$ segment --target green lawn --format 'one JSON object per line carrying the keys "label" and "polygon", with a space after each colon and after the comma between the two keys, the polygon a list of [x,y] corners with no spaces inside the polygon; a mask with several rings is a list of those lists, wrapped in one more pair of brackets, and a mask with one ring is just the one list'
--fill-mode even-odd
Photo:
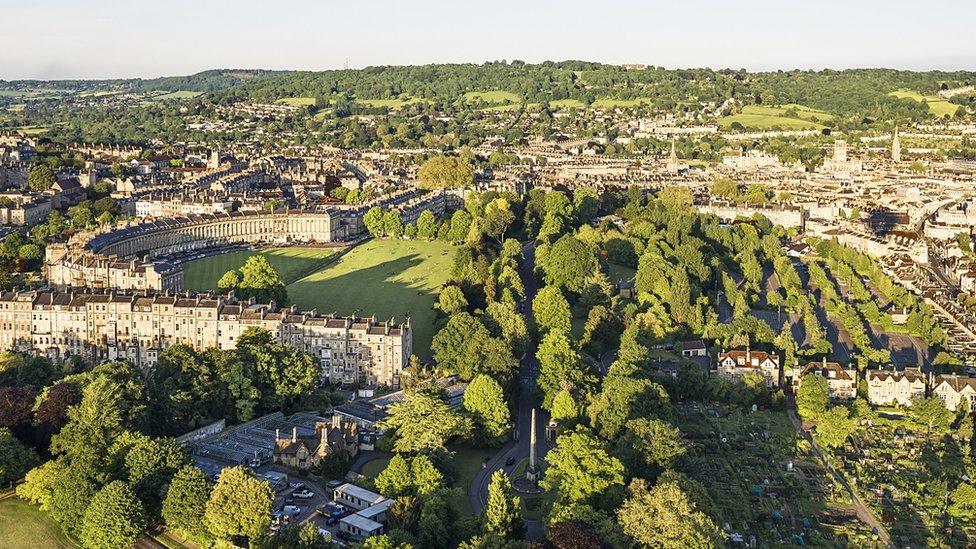
{"label": "green lawn", "polygon": [[479,99],[487,103],[503,104],[510,103],[521,103],[522,99],[518,94],[505,91],[496,90],[492,91],[476,91],[468,92],[463,95],[464,100],[474,101]]}
{"label": "green lawn", "polygon": [[199,92],[180,90],[153,97],[154,100],[181,100],[194,98],[202,94]]}
{"label": "green lawn", "polygon": [[189,262],[184,265],[185,287],[196,290],[214,290],[220,277],[229,270],[240,268],[249,256],[257,254],[264,256],[274,268],[278,270],[287,285],[316,270],[328,262],[330,257],[337,252],[334,248],[324,248],[292,247],[288,248],[233,252]]}
{"label": "green lawn", "polygon": [[600,98],[593,102],[592,106],[596,108],[614,108],[618,107],[625,108],[638,106],[642,104],[647,104],[649,105],[654,103],[654,99],[643,97],[631,99]]}
{"label": "green lawn", "polygon": [[288,294],[291,301],[306,309],[314,308],[323,313],[374,315],[383,321],[395,316],[401,320],[409,314],[414,335],[414,353],[423,358],[430,358],[430,345],[434,331],[435,311],[431,308],[441,286],[448,280],[455,247],[443,242],[392,240],[371,240],[354,248],[330,265],[288,286]]}
{"label": "green lawn", "polygon": [[924,95],[918,92],[910,90],[897,90],[888,94],[898,98],[905,98],[912,99],[918,102],[926,101],[930,113],[938,117],[949,116],[953,116],[956,112],[959,106],[951,103],[945,99],[937,95]]}
{"label": "green lawn", "polygon": [[569,108],[585,109],[586,105],[582,101],[575,99],[563,99],[559,100],[553,100],[548,103],[552,109],[571,109]]}
{"label": "green lawn", "polygon": [[18,498],[10,498],[0,502],[0,548],[27,548],[36,549],[73,548],[78,547],[62,531],[58,524],[37,508]]}
{"label": "green lawn", "polygon": [[455,509],[464,514],[474,514],[468,499],[468,493],[470,489],[471,483],[487,458],[496,455],[498,448],[477,448],[466,445],[449,445],[448,450],[454,453],[452,465],[457,474],[453,487],[462,489],[462,496],[451,503]]}
{"label": "green lawn", "polygon": [[[734,122],[738,122],[747,128],[766,130],[778,127],[785,130],[808,129],[820,129],[824,127],[820,122],[829,120],[834,117],[828,113],[800,105],[791,104],[778,106],[748,105],[743,107],[742,112],[719,119],[718,123],[721,128],[729,128]],[[795,113],[786,115],[792,109]]]}
{"label": "green lawn", "polygon": [[363,476],[374,480],[387,466],[391,458],[383,457],[368,462],[363,465],[361,472]]}
{"label": "green lawn", "polygon": [[289,97],[279,99],[275,102],[292,106],[313,106],[315,103],[315,97]]}
{"label": "green lawn", "polygon": [[609,272],[608,276],[611,283],[616,283],[620,281],[632,281],[636,274],[636,269],[611,263],[609,263]]}

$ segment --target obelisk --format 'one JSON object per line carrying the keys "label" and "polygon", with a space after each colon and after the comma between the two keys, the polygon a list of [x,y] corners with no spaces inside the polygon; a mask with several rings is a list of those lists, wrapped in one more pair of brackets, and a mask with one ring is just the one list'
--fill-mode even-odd
{"label": "obelisk", "polygon": [[536,409],[533,408],[531,414],[530,448],[529,463],[526,473],[526,479],[531,482],[536,483],[539,479],[539,472],[536,461],[537,428],[536,427]]}

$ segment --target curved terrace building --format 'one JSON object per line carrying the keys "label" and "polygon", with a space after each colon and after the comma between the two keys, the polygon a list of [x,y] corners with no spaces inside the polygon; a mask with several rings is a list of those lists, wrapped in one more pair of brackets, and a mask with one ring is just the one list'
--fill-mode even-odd
{"label": "curved terrace building", "polygon": [[320,210],[280,210],[273,212],[239,212],[196,215],[150,221],[114,230],[94,236],[82,245],[66,246],[50,245],[45,254],[48,281],[54,286],[179,291],[183,286],[182,267],[153,260],[157,256],[177,254],[206,249],[225,244],[300,244],[333,243],[353,240],[363,232],[362,215],[358,209],[331,208]]}

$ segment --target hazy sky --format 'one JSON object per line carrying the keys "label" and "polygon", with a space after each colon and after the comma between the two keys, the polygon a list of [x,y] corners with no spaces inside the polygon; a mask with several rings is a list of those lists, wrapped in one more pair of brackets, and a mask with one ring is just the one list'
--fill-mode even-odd
{"label": "hazy sky", "polygon": [[976,69],[976,0],[816,0],[812,1],[736,0],[625,1],[621,0],[492,0],[488,1],[390,0],[303,1],[211,0],[0,0],[0,79],[146,77],[187,74],[213,68],[322,69],[376,65],[523,59],[527,61],[578,59],[616,63],[643,63],[660,66],[766,69],[876,67],[919,69]]}

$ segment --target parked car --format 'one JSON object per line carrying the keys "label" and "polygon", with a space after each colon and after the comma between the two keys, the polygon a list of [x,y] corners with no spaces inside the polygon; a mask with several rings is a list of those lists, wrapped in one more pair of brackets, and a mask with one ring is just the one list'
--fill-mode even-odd
{"label": "parked car", "polygon": [[297,490],[291,494],[294,498],[303,499],[311,499],[316,495],[311,491],[306,488],[306,489]]}
{"label": "parked car", "polygon": [[305,487],[304,483],[298,482],[294,482],[296,483],[290,483],[289,482],[288,487],[296,490],[302,489]]}
{"label": "parked car", "polygon": [[515,464],[516,459],[514,456],[510,456],[506,461],[505,463],[506,467],[509,467]]}
{"label": "parked car", "polygon": [[282,512],[284,515],[295,516],[299,515],[301,513],[301,509],[297,506],[293,505],[286,505],[282,508]]}
{"label": "parked car", "polygon": [[330,516],[325,521],[326,525],[331,526],[335,526],[339,521],[339,517],[334,516]]}

